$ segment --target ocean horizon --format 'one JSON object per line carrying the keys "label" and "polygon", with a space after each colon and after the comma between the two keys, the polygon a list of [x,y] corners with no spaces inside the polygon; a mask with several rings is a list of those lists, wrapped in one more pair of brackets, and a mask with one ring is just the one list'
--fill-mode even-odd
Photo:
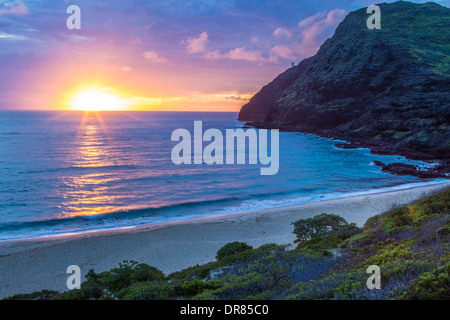
{"label": "ocean horizon", "polygon": [[374,163],[375,159],[386,163],[399,162],[428,166],[425,162],[408,160],[401,156],[375,155],[366,148],[347,150],[336,148],[335,144],[340,141],[303,133],[279,132],[279,172],[272,176],[260,176],[260,165],[209,165],[205,164],[175,165],[171,160],[171,150],[178,143],[170,141],[174,129],[183,128],[193,131],[194,121],[203,121],[204,130],[213,127],[225,133],[226,129],[244,128],[244,122],[237,121],[237,113],[215,112],[124,112],[28,111],[0,111],[0,241],[57,236],[63,234],[107,230],[217,215],[251,212],[264,209],[302,204],[438,183],[445,179],[426,179],[410,176],[400,176],[384,173]]}

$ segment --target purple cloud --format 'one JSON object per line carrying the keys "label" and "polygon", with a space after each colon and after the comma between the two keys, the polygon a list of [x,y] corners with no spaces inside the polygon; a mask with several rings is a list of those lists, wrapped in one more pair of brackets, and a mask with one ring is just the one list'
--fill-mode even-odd
{"label": "purple cloud", "polygon": [[336,9],[331,11],[327,14],[321,13],[315,15],[307,18],[299,22],[298,26],[302,29],[301,36],[301,42],[296,51],[303,56],[309,56],[315,54],[318,50],[320,46],[327,38],[331,37],[338,24],[345,18],[347,11],[343,9]]}
{"label": "purple cloud", "polygon": [[292,35],[292,33],[288,30],[284,28],[277,28],[273,33],[274,36],[279,37],[285,37],[290,38]]}
{"label": "purple cloud", "polygon": [[153,62],[168,62],[168,59],[159,55],[157,52],[153,51],[147,51],[143,53],[143,57],[146,59],[150,60]]}
{"label": "purple cloud", "polygon": [[13,1],[11,2],[7,2],[5,3],[3,8],[0,9],[0,16],[7,15],[14,15],[18,16],[30,14],[28,9],[22,1]]}
{"label": "purple cloud", "polygon": [[195,53],[204,52],[207,44],[209,42],[208,38],[208,34],[206,31],[201,33],[198,37],[190,37],[186,40],[187,44],[186,50],[187,48],[188,53]]}

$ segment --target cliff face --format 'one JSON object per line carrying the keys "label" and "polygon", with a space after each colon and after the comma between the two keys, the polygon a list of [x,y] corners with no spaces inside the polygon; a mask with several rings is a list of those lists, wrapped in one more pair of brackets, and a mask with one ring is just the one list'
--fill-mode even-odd
{"label": "cliff face", "polygon": [[390,4],[380,4],[381,14],[381,30],[369,30],[365,24],[369,16],[366,12],[366,8],[350,13],[338,27],[334,35],[323,44],[316,55],[303,61],[297,66],[284,72],[253,97],[242,109],[239,115],[239,120],[251,122],[255,125],[307,132],[346,140],[354,144],[368,146],[378,153],[400,154],[419,159],[441,159],[448,164],[450,153],[450,10],[434,3],[415,4],[404,1]]}

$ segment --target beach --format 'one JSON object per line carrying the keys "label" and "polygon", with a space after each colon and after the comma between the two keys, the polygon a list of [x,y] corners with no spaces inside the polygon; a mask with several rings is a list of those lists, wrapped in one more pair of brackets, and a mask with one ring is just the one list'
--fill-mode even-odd
{"label": "beach", "polygon": [[217,250],[227,243],[235,241],[245,242],[255,247],[268,243],[292,244],[295,239],[291,223],[299,219],[306,218],[322,213],[337,214],[343,217],[349,222],[362,226],[368,218],[389,210],[396,206],[408,203],[449,186],[450,181],[438,184],[395,191],[383,192],[287,207],[269,209],[242,214],[233,214],[186,220],[111,231],[106,231],[18,241],[5,241],[0,244],[0,299],[19,293],[29,293],[45,289],[63,291],[67,290],[66,285],[67,276],[66,272],[68,265],[79,265],[83,277],[91,268],[98,272],[109,270],[125,260],[133,260],[155,266],[167,274],[195,265],[214,261]]}

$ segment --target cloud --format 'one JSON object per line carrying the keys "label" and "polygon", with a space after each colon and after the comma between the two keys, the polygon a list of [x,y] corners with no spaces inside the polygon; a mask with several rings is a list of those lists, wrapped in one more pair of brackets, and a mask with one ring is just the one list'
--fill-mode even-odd
{"label": "cloud", "polygon": [[[347,12],[342,9],[335,9],[327,13],[326,11],[314,15],[300,21],[297,28],[289,30],[281,27],[274,30],[272,34],[279,40],[269,48],[249,49],[243,46],[224,52],[219,50],[211,51],[205,53],[205,58],[211,60],[229,59],[230,60],[239,60],[251,62],[277,62],[280,60],[295,60],[302,57],[304,58],[315,54],[323,42],[332,35],[337,26],[344,18]],[[187,51],[205,52],[205,46],[209,36],[204,32],[197,38],[188,38],[189,45],[193,46]],[[300,40],[300,42],[288,40],[295,37]],[[202,39],[202,46],[197,45]],[[194,50],[198,46],[202,49]],[[257,41],[256,37],[254,40],[253,43]]]}
{"label": "cloud", "polygon": [[153,62],[167,62],[168,60],[167,58],[159,56],[155,51],[147,51],[143,53],[144,58],[152,61]]}
{"label": "cloud", "polygon": [[289,30],[282,28],[277,28],[273,33],[274,36],[279,37],[284,37],[289,38],[293,35],[292,34]]}
{"label": "cloud", "polygon": [[131,72],[132,70],[132,68],[128,66],[125,66],[121,68],[121,71],[126,72]]}
{"label": "cloud", "polygon": [[302,28],[310,26],[320,20],[326,17],[326,11],[319,13],[304,19],[298,23],[298,26]]}
{"label": "cloud", "polygon": [[253,62],[260,61],[264,61],[266,60],[259,51],[250,51],[245,48],[246,47],[241,47],[229,51],[226,55],[226,57],[232,60],[243,60]]}
{"label": "cloud", "polygon": [[[230,60],[240,60],[252,62],[277,62],[281,59],[284,60],[296,60],[297,58],[310,56],[316,53],[322,43],[331,36],[337,26],[344,18],[347,12],[342,9],[335,9],[327,13],[326,11],[314,15],[300,21],[297,29],[276,28],[272,34],[277,38],[279,43],[275,43],[269,50],[268,48],[261,50],[251,49],[241,46],[223,53],[219,50],[206,52],[205,58],[211,60],[229,59]],[[190,38],[190,44],[203,38],[204,44],[198,52],[205,52],[205,46],[208,39],[206,31],[199,37],[194,39]],[[299,44],[293,44],[290,39],[294,37],[301,40]],[[259,42],[255,35],[250,41],[254,43]]]}
{"label": "cloud", "polygon": [[28,38],[26,37],[21,35],[17,35],[11,34],[0,32],[0,40],[4,39],[11,40],[25,40]]}
{"label": "cloud", "polygon": [[189,37],[186,41],[188,43],[187,47],[187,51],[190,53],[195,53],[204,52],[207,44],[209,41],[207,32],[205,31],[200,34],[198,38],[193,37]]}
{"label": "cloud", "polygon": [[229,59],[232,60],[242,60],[252,62],[260,62],[267,61],[259,51],[253,51],[249,50],[244,47],[240,47],[231,50],[223,55],[219,50],[212,51],[205,54],[205,58],[211,60]]}
{"label": "cloud", "polygon": [[67,38],[74,42],[92,41],[95,41],[95,39],[89,37],[77,35],[76,34],[72,34]]}
{"label": "cloud", "polygon": [[9,2],[5,3],[3,8],[0,9],[0,16],[5,15],[24,15],[29,14],[28,8],[25,5],[22,1],[16,1],[12,2]]}
{"label": "cloud", "polygon": [[280,45],[276,45],[271,49],[270,56],[270,60],[273,61],[277,61],[279,57],[280,58],[291,60],[295,59],[295,57],[291,49],[285,46]]}
{"label": "cloud", "polygon": [[331,11],[327,14],[323,12],[307,18],[299,22],[298,26],[302,29],[301,36],[301,45],[295,50],[301,55],[306,56],[310,56],[316,53],[321,45],[327,38],[331,37],[337,26],[345,17],[348,11],[341,9],[336,9]]}
{"label": "cloud", "polygon": [[136,38],[129,43],[132,45],[140,45],[142,42],[141,38],[137,37],[139,38]]}
{"label": "cloud", "polygon": [[214,50],[216,51],[207,52],[205,56],[206,59],[213,60],[217,60],[225,58],[225,56],[221,54],[219,50]]}
{"label": "cloud", "polygon": [[229,96],[225,97],[226,100],[230,100],[243,101],[248,101],[249,99],[250,98],[246,98],[241,96]]}

